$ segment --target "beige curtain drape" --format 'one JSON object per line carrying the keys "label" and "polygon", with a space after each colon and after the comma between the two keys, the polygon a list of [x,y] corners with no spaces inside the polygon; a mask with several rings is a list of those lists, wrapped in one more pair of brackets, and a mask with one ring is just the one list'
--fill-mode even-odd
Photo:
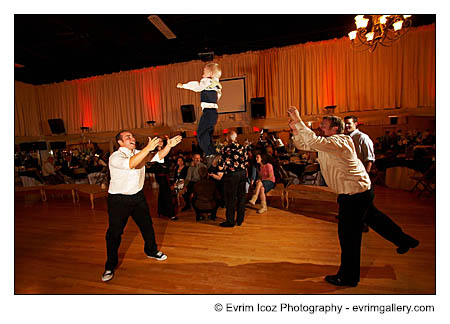
{"label": "beige curtain drape", "polygon": [[[286,116],[287,106],[294,105],[301,108],[301,115],[313,115],[323,113],[324,106],[337,105],[336,112],[345,112],[400,108],[435,107],[435,25],[416,27],[391,47],[378,47],[373,53],[352,51],[348,38],[337,39],[219,57],[214,60],[222,66],[222,78],[246,77],[246,98],[266,97],[267,118]],[[121,129],[145,128],[147,120],[154,120],[157,124],[174,128],[183,126],[180,108],[182,104],[194,104],[198,123],[201,114],[199,93],[176,88],[177,83],[201,79],[204,62],[199,61],[181,63],[123,72],[48,85],[32,86],[19,82],[15,82],[15,136],[34,136],[50,134],[47,119],[62,118],[68,134],[80,133],[80,127],[88,126],[91,132],[103,132]],[[234,120],[244,122],[250,120],[250,106],[248,102],[247,113],[235,113]],[[219,116],[219,123],[230,117],[226,114]]]}

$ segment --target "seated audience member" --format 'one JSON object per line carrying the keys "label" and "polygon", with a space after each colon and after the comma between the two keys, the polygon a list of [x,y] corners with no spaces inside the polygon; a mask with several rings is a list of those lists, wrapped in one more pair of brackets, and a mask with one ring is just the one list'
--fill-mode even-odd
{"label": "seated audience member", "polygon": [[61,164],[61,168],[60,170],[63,175],[70,177],[74,176],[72,172],[73,166],[71,162],[72,158],[70,155],[66,155],[63,160]]}
{"label": "seated audience member", "polygon": [[283,142],[279,136],[277,132],[276,131],[273,135],[273,141],[274,145],[273,146],[276,150],[277,153],[282,154],[287,153],[286,148]]}
{"label": "seated audience member", "polygon": [[273,168],[273,172],[275,177],[275,182],[281,182],[283,178],[280,162],[278,158],[275,154],[272,146],[270,145],[265,148],[266,158],[267,162],[271,164]]}
{"label": "seated audience member", "polygon": [[53,184],[51,185],[58,184],[62,184],[64,183],[64,179],[61,175],[56,172],[54,164],[54,159],[52,156],[48,157],[46,162],[43,164],[42,168],[42,172],[44,179],[47,184]]}
{"label": "seated audience member", "polygon": [[188,169],[186,179],[185,177],[185,182],[184,187],[182,193],[183,193],[183,197],[185,201],[185,207],[181,210],[184,211],[188,210],[191,208],[191,204],[190,200],[193,190],[193,188],[196,182],[200,180],[200,175],[199,177],[198,169],[201,167],[206,167],[206,165],[201,162],[201,158],[199,154],[194,154],[193,156],[193,160],[191,165]]}
{"label": "seated audience member", "polygon": [[224,173],[223,170],[223,166],[219,164],[220,156],[218,155],[216,156],[215,156],[211,163],[211,165],[208,169],[208,174],[209,176],[213,181],[215,183],[220,195],[218,203],[220,207],[224,208],[224,194],[222,178]]}
{"label": "seated audience member", "polygon": [[90,157],[89,164],[87,169],[88,175],[88,179],[90,184],[106,184],[107,182],[107,171],[108,167],[106,162],[103,160],[99,154],[95,154],[91,159]]}
{"label": "seated audience member", "polygon": [[428,129],[427,129],[423,132],[422,137],[422,145],[432,145],[436,143],[435,134],[434,134]]}
{"label": "seated audience member", "polygon": [[205,218],[200,213],[210,213],[209,219],[216,220],[216,216],[217,210],[219,206],[218,202],[220,195],[215,183],[212,180],[208,179],[208,171],[206,167],[200,167],[198,171],[200,178],[200,180],[196,182],[193,189],[193,193],[192,204],[194,208],[196,215],[196,221],[200,221]]}
{"label": "seated audience member", "polygon": [[259,195],[262,207],[258,211],[258,213],[263,213],[267,211],[266,194],[275,187],[275,178],[274,174],[273,167],[268,161],[266,155],[256,154],[256,161],[258,165],[258,177],[254,194],[248,203],[255,205]]}
{"label": "seated audience member", "polygon": [[107,163],[103,160],[99,154],[95,154],[92,158],[90,158],[87,170],[89,174],[90,173],[99,172],[103,172],[105,171],[107,167]]}
{"label": "seated audience member", "polygon": [[38,160],[34,158],[29,154],[31,153],[27,153],[27,154],[24,161],[24,165],[26,169],[37,168],[38,166]]}

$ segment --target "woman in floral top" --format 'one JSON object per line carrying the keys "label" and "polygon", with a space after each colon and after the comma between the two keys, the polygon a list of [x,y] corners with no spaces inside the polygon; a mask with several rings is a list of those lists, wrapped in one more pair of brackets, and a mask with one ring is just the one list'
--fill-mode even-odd
{"label": "woman in floral top", "polygon": [[[226,210],[226,222],[221,223],[220,226],[225,227],[234,227],[235,223],[239,226],[241,225],[244,219],[245,209],[245,196],[246,170],[248,157],[246,148],[237,142],[237,133],[234,131],[230,131],[227,136],[227,139],[229,144],[220,150],[224,175],[222,179],[224,188],[224,194]],[[236,221],[235,219],[235,210],[237,211]]]}

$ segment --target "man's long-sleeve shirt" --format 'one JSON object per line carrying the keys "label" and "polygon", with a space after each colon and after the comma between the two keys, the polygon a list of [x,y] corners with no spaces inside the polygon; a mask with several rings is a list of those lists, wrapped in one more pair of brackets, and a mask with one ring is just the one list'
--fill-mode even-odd
{"label": "man's long-sleeve shirt", "polygon": [[358,159],[353,141],[349,136],[342,134],[338,134],[327,137],[318,136],[301,121],[295,124],[298,134],[294,137],[294,143],[298,149],[318,151],[318,158],[321,168],[321,172],[327,184],[332,190],[338,194],[356,194],[370,189],[371,184],[369,176],[366,171],[362,162]]}

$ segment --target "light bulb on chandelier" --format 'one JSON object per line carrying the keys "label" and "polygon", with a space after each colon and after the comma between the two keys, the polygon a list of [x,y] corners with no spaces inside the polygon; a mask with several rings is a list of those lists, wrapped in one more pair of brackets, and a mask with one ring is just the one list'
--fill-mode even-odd
{"label": "light bulb on chandelier", "polygon": [[376,48],[378,44],[386,47],[390,46],[408,32],[411,26],[411,15],[357,15],[355,18],[356,30],[352,31],[348,34],[353,49],[357,51],[363,51],[367,50],[372,53]]}

